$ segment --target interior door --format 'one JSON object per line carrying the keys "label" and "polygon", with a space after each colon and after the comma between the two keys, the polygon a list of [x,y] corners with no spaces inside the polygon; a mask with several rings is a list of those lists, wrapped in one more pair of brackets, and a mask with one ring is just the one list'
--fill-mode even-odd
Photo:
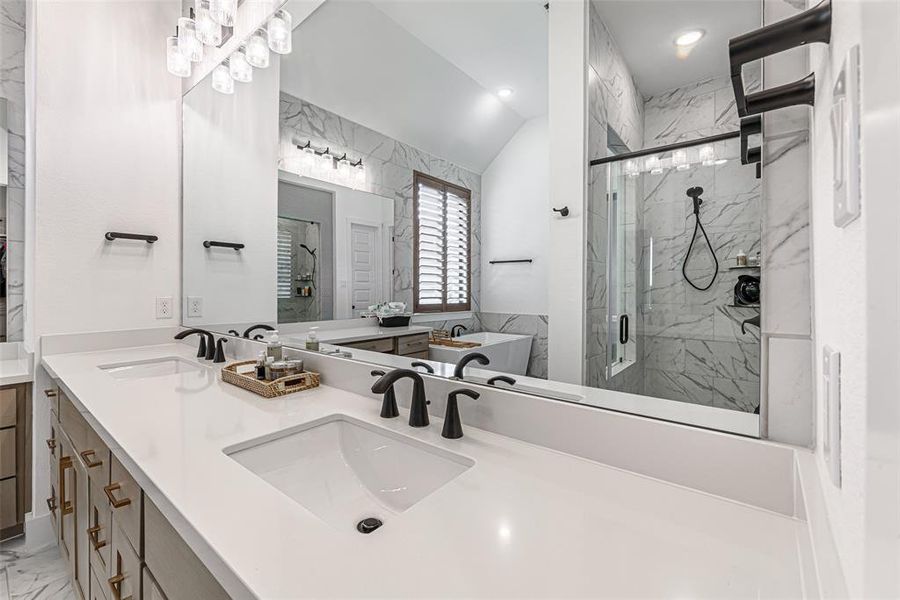
{"label": "interior door", "polygon": [[379,283],[377,272],[380,259],[376,227],[357,223],[351,223],[350,290],[352,318],[357,318],[371,305],[379,301]]}

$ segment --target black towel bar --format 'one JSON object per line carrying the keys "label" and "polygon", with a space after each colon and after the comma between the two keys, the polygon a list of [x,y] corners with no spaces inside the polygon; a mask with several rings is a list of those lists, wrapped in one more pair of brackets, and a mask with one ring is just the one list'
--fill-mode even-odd
{"label": "black towel bar", "polygon": [[154,235],[140,234],[117,232],[106,232],[104,237],[108,241],[112,241],[116,239],[123,239],[144,241],[150,244],[158,241],[158,236]]}
{"label": "black towel bar", "polygon": [[208,240],[203,242],[203,246],[208,249],[214,247],[233,248],[236,252],[242,249],[246,246],[242,243],[237,243],[217,241],[212,241]]}
{"label": "black towel bar", "polygon": [[520,263],[532,263],[534,259],[516,259],[512,260],[492,260],[488,262],[491,264],[497,264]]}
{"label": "black towel bar", "polygon": [[738,113],[741,118],[789,106],[802,104],[813,105],[815,93],[815,77],[812,73],[803,79],[767,90],[746,94],[741,70],[745,64],[773,55],[786,50],[814,42],[829,43],[831,35],[832,9],[830,0],[825,0],[805,12],[731,39],[729,45],[730,72]]}

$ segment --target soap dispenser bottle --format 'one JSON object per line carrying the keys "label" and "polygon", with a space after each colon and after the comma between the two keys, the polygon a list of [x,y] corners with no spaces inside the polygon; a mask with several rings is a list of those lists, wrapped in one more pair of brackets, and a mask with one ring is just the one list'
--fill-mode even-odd
{"label": "soap dispenser bottle", "polygon": [[278,332],[277,330],[273,330],[270,336],[267,344],[266,355],[274,359],[274,361],[281,361],[283,358],[283,346],[279,339]]}
{"label": "soap dispenser bottle", "polygon": [[319,342],[316,330],[319,328],[315,327],[312,327],[309,332],[306,342],[306,350],[314,351],[319,352]]}

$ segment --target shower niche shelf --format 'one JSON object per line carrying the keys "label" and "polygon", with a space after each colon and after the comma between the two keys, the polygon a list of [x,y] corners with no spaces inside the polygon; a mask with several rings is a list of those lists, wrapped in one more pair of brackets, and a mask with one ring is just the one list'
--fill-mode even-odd
{"label": "shower niche shelf", "polygon": [[742,265],[740,266],[732,266],[728,267],[728,270],[751,270],[755,269],[757,270],[761,268],[759,265]]}
{"label": "shower niche shelf", "polygon": [[760,304],[739,304],[729,303],[731,304],[727,304],[724,306],[731,308],[755,308],[757,309],[761,308]]}

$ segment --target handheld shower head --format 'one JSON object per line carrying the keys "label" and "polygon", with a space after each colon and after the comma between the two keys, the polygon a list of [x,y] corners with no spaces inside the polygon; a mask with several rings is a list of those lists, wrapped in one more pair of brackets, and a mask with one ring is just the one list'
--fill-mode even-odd
{"label": "handheld shower head", "polygon": [[300,247],[304,249],[310,254],[314,257],[316,256],[316,249],[310,249],[307,245],[303,244],[299,244]]}
{"label": "handheld shower head", "polygon": [[698,216],[700,211],[700,206],[703,201],[700,196],[704,192],[703,188],[699,186],[689,188],[686,192],[687,196],[691,197],[693,201],[693,213]]}

